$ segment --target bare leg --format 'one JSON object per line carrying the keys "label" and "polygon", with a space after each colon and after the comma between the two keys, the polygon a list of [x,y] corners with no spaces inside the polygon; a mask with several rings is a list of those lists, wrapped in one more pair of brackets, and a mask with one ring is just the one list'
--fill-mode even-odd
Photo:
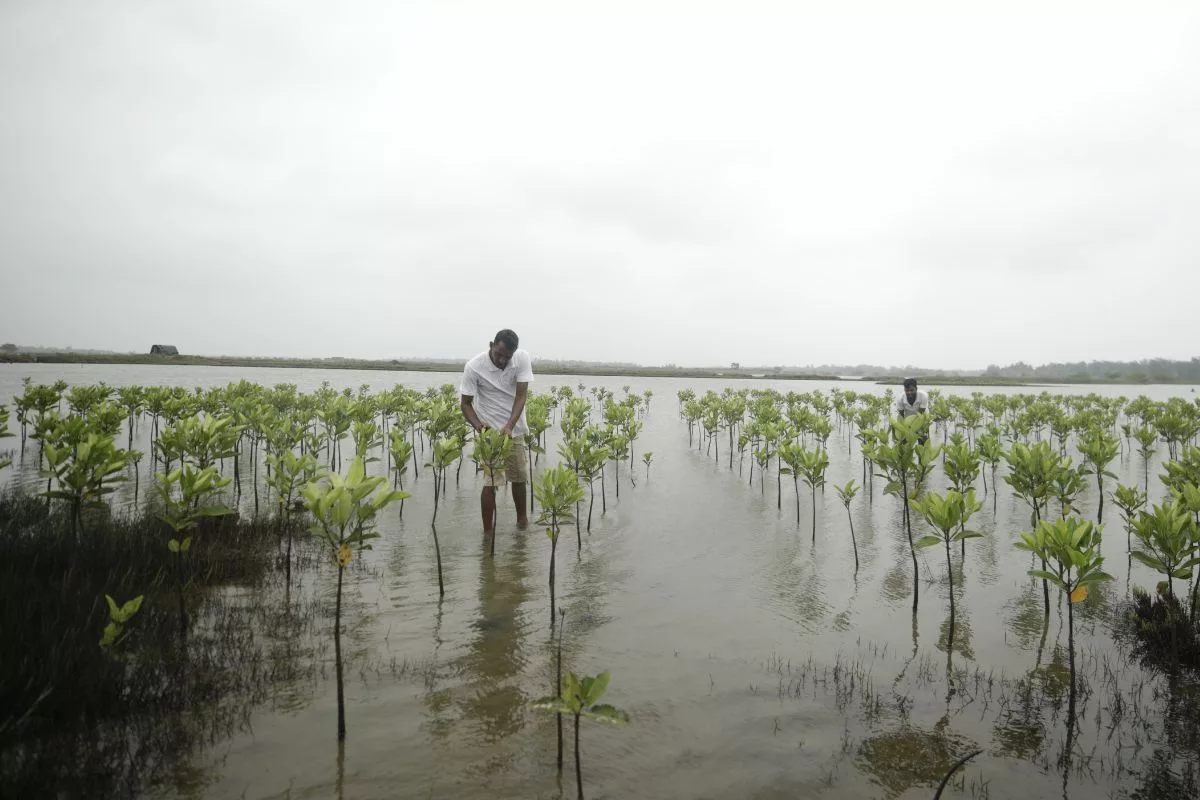
{"label": "bare leg", "polygon": [[481,508],[484,534],[489,535],[493,533],[493,522],[495,514],[495,504],[496,506],[494,487],[486,486],[482,488],[481,501]]}
{"label": "bare leg", "polygon": [[513,482],[512,485],[512,495],[517,512],[518,527],[524,529],[528,524],[528,519],[526,509],[526,484]]}

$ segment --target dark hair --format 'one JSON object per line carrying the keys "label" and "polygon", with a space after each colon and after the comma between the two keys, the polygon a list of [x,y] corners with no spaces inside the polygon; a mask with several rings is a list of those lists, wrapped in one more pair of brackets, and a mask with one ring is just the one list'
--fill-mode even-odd
{"label": "dark hair", "polygon": [[494,337],[493,343],[502,343],[511,351],[515,352],[518,348],[519,344],[519,339],[516,333],[510,329],[502,329]]}
{"label": "dark hair", "polygon": [[910,387],[915,388],[917,387],[917,382],[915,378],[908,378],[904,380],[903,385],[906,389]]}

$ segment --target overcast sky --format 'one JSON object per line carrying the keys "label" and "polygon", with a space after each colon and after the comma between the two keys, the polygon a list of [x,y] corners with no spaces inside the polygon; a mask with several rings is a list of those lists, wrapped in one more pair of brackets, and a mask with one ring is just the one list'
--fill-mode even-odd
{"label": "overcast sky", "polygon": [[777,16],[739,1],[726,7],[607,2],[569,15],[509,2],[475,8],[449,2],[156,2],[3,0],[0,20],[0,340],[137,351],[162,342],[199,354],[461,358],[480,351],[499,327],[514,327],[533,357],[690,364],[914,363],[930,367],[981,367],[993,362],[1192,357],[1200,335],[1200,16],[1183,3],[1134,16],[1097,12],[1098,4],[1037,4],[1037,15],[943,16],[932,6],[900,16]]}

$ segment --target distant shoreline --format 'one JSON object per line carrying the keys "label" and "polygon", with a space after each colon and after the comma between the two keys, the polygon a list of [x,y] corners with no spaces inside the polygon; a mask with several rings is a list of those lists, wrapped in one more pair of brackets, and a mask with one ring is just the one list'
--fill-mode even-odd
{"label": "distant shoreline", "polygon": [[[135,354],[87,354],[66,352],[28,353],[0,353],[0,364],[42,363],[47,364],[87,364],[232,367],[431,372],[461,372],[466,361],[406,361],[395,359],[305,359],[283,358],[217,357],[186,355],[170,356]],[[901,385],[905,376],[880,375],[857,378],[827,374],[703,368],[582,365],[572,365],[551,361],[538,362],[542,371],[552,374],[606,377],[653,377],[702,379],[826,381],[844,383],[850,386],[858,384]],[[997,378],[982,376],[917,376],[920,384],[926,386],[992,386],[1035,387],[1061,385],[1193,385],[1187,381],[1132,381],[1077,379]]]}

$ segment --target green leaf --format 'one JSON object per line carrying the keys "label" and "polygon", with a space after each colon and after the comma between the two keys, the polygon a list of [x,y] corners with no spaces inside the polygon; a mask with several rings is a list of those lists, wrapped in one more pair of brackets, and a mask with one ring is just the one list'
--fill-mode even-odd
{"label": "green leaf", "polygon": [[120,612],[117,604],[113,598],[109,595],[105,593],[105,597],[110,611],[110,618],[115,619]]}
{"label": "green leaf", "polygon": [[169,551],[173,553],[178,553],[180,550],[180,543],[176,539],[172,539],[167,542]]}
{"label": "green leaf", "polygon": [[588,687],[584,700],[584,705],[589,706],[594,705],[599,698],[603,696],[609,684],[610,678],[610,672],[604,671],[595,677]]}
{"label": "green leaf", "polygon": [[967,530],[965,531],[961,531],[953,536],[953,541],[958,541],[977,538],[984,538],[983,533]]}
{"label": "green leaf", "polygon": [[943,543],[943,539],[934,535],[925,535],[914,541],[913,546],[916,549],[921,549],[937,545]]}

